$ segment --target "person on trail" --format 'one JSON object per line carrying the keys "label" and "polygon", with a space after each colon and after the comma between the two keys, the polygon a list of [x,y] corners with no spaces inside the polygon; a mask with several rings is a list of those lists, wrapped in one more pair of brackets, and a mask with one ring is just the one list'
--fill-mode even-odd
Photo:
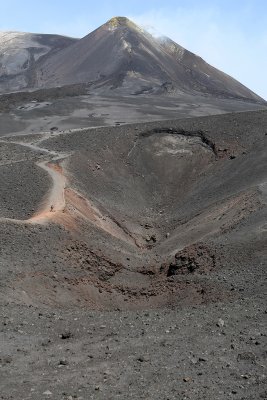
{"label": "person on trail", "polygon": [[51,204],[50,211],[51,212],[53,212],[54,208],[53,204],[52,206]]}

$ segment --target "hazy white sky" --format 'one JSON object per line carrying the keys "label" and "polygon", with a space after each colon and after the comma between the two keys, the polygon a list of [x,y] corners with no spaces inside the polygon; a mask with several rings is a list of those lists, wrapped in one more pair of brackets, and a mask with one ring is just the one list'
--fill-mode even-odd
{"label": "hazy white sky", "polygon": [[145,27],[153,27],[159,32],[168,36],[184,47],[204,58],[207,62],[229,74],[267,100],[267,80],[265,76],[267,69],[267,0],[261,0],[126,0],[103,0],[99,2],[87,0],[48,0],[44,1],[28,0],[0,0],[0,30],[13,30],[46,33],[57,33],[77,37],[82,37],[115,15],[126,16]]}

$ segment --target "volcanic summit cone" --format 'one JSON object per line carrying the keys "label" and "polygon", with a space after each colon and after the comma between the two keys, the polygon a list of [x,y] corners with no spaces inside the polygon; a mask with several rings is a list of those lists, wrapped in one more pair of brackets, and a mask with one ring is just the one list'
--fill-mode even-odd
{"label": "volcanic summit cone", "polygon": [[125,17],[115,17],[88,35],[49,58],[40,67],[37,76],[37,85],[44,86],[66,85],[72,83],[93,82],[106,89],[115,89],[133,94],[146,93],[185,92],[190,93],[199,92],[213,96],[228,97],[240,97],[252,100],[261,100],[259,97],[234,79],[206,63],[203,59],[190,52],[166,37],[156,38]]}

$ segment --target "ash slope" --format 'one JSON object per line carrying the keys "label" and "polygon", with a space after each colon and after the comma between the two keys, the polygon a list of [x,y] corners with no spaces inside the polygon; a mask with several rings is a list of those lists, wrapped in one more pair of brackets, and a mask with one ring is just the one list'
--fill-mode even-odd
{"label": "ash slope", "polygon": [[122,17],[115,17],[76,43],[44,62],[37,73],[36,85],[43,87],[90,81],[96,84],[95,88],[102,92],[111,89],[121,92],[134,94],[147,93],[173,93],[178,92],[201,93],[219,97],[226,97],[243,98],[256,101],[263,101],[260,97],[229,76],[212,67],[200,58],[167,38],[156,39],[151,35],[126,18]]}
{"label": "ash slope", "polygon": [[[102,128],[50,136],[35,135],[2,138],[0,145],[1,167],[1,189],[13,181],[17,184],[0,191],[0,282],[1,320],[0,331],[1,395],[4,400],[51,397],[57,400],[76,398],[109,399],[166,399],[188,398],[195,400],[256,399],[265,399],[267,391],[264,364],[266,359],[265,294],[267,192],[266,151],[267,111],[260,111],[216,116]],[[63,174],[67,180],[64,192],[66,204],[64,209],[49,212],[49,218],[41,220],[40,215],[50,204],[50,195],[56,181],[55,174],[59,178]],[[54,170],[54,178],[47,173],[46,194],[44,169],[35,164],[47,165],[46,172]],[[23,172],[20,182],[16,177],[20,168]],[[17,195],[19,202],[11,201]]]}
{"label": "ash slope", "polygon": [[0,92],[4,93],[12,91],[17,91],[23,88],[32,87],[33,82],[35,79],[35,68],[38,61],[43,60],[47,57],[68,46],[77,40],[59,35],[45,34],[38,34],[19,32],[5,31],[0,33]]}

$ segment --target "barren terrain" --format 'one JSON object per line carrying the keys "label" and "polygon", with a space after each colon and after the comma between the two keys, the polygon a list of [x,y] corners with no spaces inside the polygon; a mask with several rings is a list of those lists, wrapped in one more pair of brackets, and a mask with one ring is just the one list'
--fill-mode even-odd
{"label": "barren terrain", "polygon": [[217,98],[187,94],[183,93],[174,97],[145,95],[133,96],[116,96],[115,94],[103,96],[98,95],[85,85],[72,85],[68,87],[30,92],[8,94],[0,96],[0,137],[11,134],[22,135],[33,133],[45,134],[78,130],[83,128],[114,125],[119,126],[139,122],[148,122],[181,118],[188,118],[233,112],[249,111],[265,109],[267,105],[243,100]]}
{"label": "barren terrain", "polygon": [[0,329],[1,399],[197,399],[266,399],[266,303],[265,293],[267,190],[267,154],[266,150],[267,110],[261,110],[192,118],[182,113],[183,119],[167,120],[129,124],[95,128],[50,130],[24,133],[22,128],[17,133],[11,128],[7,135],[5,124],[0,141],[0,223],[1,325]]}
{"label": "barren terrain", "polygon": [[251,90],[168,38],[153,36],[124,17],[115,17],[80,40],[63,36],[12,32],[0,32],[0,197],[0,400],[86,400],[90,399],[213,400],[267,400],[266,340],[267,184],[267,103]]}

